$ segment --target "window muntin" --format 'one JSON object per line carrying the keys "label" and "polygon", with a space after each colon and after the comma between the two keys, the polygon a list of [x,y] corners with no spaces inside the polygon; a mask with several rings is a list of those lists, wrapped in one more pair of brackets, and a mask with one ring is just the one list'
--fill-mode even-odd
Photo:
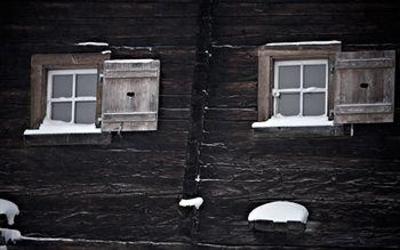
{"label": "window muntin", "polygon": [[274,77],[273,98],[273,117],[286,116],[296,116],[300,117],[321,116],[327,116],[328,91],[328,60],[290,60],[286,61],[276,61],[274,64]]}
{"label": "window muntin", "polygon": [[74,70],[52,70],[48,71],[48,84],[47,107],[47,114],[46,119],[50,120],[61,121],[73,124],[91,124],[95,123],[96,109],[96,99],[97,77],[97,69],[78,69]]}

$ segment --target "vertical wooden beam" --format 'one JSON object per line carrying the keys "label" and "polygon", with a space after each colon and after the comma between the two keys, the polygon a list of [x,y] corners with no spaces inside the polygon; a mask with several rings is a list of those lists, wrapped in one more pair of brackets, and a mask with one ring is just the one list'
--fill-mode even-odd
{"label": "vertical wooden beam", "polygon": [[258,121],[264,121],[268,119],[270,115],[271,105],[271,57],[261,53],[259,53],[258,62],[258,95],[257,99],[258,107]]}

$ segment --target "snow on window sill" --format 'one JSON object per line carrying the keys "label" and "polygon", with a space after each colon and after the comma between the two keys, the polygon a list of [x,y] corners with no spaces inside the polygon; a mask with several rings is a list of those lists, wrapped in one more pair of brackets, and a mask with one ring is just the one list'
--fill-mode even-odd
{"label": "snow on window sill", "polygon": [[95,127],[95,124],[77,124],[60,121],[55,121],[47,119],[45,119],[38,129],[28,129],[24,131],[24,135],[43,135],[66,134],[101,134],[101,129]]}
{"label": "snow on window sill", "polygon": [[259,128],[282,127],[315,127],[330,126],[334,126],[333,121],[329,121],[327,116],[323,115],[324,116],[309,116],[305,117],[301,116],[287,116],[278,115],[271,117],[269,120],[261,122],[255,122],[252,124],[252,128]]}

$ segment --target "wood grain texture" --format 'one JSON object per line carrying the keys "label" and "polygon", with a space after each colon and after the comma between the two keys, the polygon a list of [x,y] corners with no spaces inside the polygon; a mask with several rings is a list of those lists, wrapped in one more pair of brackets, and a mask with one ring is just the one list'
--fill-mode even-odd
{"label": "wood grain texture", "polygon": [[[342,40],[344,51],[373,50],[396,50],[396,58],[400,56],[399,7],[397,1],[346,1],[342,0],[314,1],[277,0],[267,1],[254,0],[242,1],[237,0],[105,1],[101,0],[79,1],[18,1],[1,1],[0,42],[0,196],[16,202],[22,210],[14,225],[25,235],[104,240],[108,242],[20,242],[8,249],[293,249],[396,249],[400,244],[399,199],[400,91],[399,84],[400,64],[396,62],[395,103],[395,122],[386,124],[360,124],[354,126],[354,136],[286,138],[255,134],[250,125],[258,119],[257,106],[258,81],[257,48],[265,43],[313,40]],[[29,72],[31,55],[41,53],[97,53],[110,49],[112,59],[137,59],[152,58],[161,60],[159,126],[158,131],[114,134],[109,145],[86,145],[25,147],[21,134],[29,127],[30,105]],[[284,199],[294,201],[305,205],[311,211],[305,234],[255,233],[249,227],[246,216],[253,208],[266,202]],[[179,198],[200,195],[206,200],[199,211],[178,207]],[[108,42],[109,46],[99,47],[75,45],[87,41]],[[199,173],[200,181],[194,181]]]}
{"label": "wood grain texture", "polygon": [[337,72],[336,84],[338,89],[335,106],[335,121],[338,123],[376,123],[393,122],[394,116],[394,101],[395,51],[385,50],[385,51],[342,52],[337,54],[335,67]]}

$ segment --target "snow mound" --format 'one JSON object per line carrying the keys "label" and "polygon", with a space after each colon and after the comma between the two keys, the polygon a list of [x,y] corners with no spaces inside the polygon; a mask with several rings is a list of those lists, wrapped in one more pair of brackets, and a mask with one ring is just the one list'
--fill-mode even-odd
{"label": "snow mound", "polygon": [[14,203],[4,199],[0,199],[0,214],[5,214],[9,225],[13,225],[15,216],[19,214],[20,212],[17,205]]}
{"label": "snow mound", "polygon": [[197,198],[187,199],[181,199],[179,203],[179,206],[184,207],[196,207],[196,209],[199,209],[201,205],[202,205],[204,201],[203,198],[199,197],[195,197]]}
{"label": "snow mound", "polygon": [[20,231],[12,229],[0,228],[1,235],[4,239],[6,243],[10,241],[14,242],[22,238]]}
{"label": "snow mound", "polygon": [[253,221],[271,221],[281,223],[287,223],[288,221],[299,222],[306,224],[309,214],[307,209],[303,206],[299,204],[291,202],[285,201],[277,201],[275,202],[267,203],[256,208],[251,211],[248,217],[248,221],[252,222]]}

